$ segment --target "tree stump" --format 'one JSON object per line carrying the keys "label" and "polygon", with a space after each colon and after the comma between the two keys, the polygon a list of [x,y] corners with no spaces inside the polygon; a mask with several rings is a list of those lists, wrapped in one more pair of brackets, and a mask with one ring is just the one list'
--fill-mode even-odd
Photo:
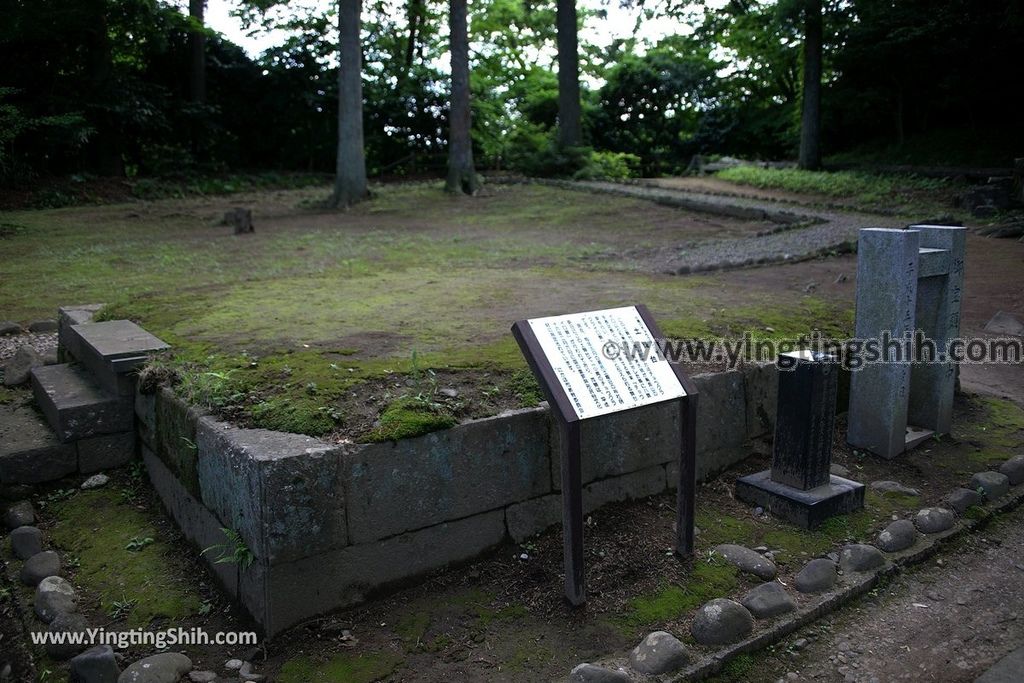
{"label": "tree stump", "polygon": [[254,228],[252,221],[252,210],[237,207],[224,213],[223,224],[233,226],[234,234],[254,233]]}

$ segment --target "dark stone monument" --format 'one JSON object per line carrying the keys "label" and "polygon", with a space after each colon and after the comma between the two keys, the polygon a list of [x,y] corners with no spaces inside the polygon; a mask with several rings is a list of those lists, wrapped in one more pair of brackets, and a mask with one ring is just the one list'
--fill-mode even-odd
{"label": "dark stone monument", "polygon": [[736,485],[737,498],[748,503],[761,506],[772,514],[805,529],[817,528],[828,517],[851,512],[863,507],[864,485],[830,473],[836,406],[838,370],[833,357],[808,351],[799,351],[779,356],[778,408],[771,469],[740,478]]}

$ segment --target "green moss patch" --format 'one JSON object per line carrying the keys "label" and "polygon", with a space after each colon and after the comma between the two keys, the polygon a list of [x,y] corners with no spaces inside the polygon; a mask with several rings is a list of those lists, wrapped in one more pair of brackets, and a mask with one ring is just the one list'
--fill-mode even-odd
{"label": "green moss patch", "polygon": [[366,440],[372,442],[380,442],[414,437],[454,426],[457,422],[456,418],[441,406],[426,401],[413,398],[402,398],[389,405],[381,415],[380,425],[367,435]]}
{"label": "green moss patch", "polygon": [[54,504],[51,509],[55,522],[51,532],[54,545],[78,563],[73,577],[88,593],[99,596],[101,608],[105,613],[122,615],[129,627],[143,627],[159,616],[173,621],[183,619],[197,612],[201,604],[200,596],[173,566],[172,548],[160,538],[160,533],[145,514],[122,498],[113,488],[78,493],[67,499]]}
{"label": "green moss patch", "polygon": [[678,618],[714,598],[729,594],[739,586],[738,570],[732,565],[717,557],[712,557],[708,559],[696,561],[686,583],[681,585],[665,585],[653,593],[635,598],[630,601],[626,612],[614,620],[616,624],[625,629],[629,630],[657,623],[664,623]]}
{"label": "green moss patch", "polygon": [[282,666],[276,680],[280,683],[371,683],[387,677],[402,664],[403,659],[395,653],[381,652],[372,653],[344,653],[335,655],[325,660],[320,660],[307,656],[296,657],[289,660]]}

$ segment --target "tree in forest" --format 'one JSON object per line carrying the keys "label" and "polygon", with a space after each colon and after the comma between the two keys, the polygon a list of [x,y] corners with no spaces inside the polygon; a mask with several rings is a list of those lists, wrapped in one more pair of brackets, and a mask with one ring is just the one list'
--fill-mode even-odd
{"label": "tree in forest", "polygon": [[364,148],[362,78],[361,73],[362,51],[360,37],[361,0],[339,0],[339,20],[338,133],[335,186],[331,202],[334,207],[348,206],[364,199],[368,195]]}
{"label": "tree in forest", "polygon": [[450,0],[449,9],[451,70],[451,92],[449,117],[448,170],[446,190],[453,193],[475,194],[480,185],[474,167],[472,150],[467,15],[467,0]]}
{"label": "tree in forest", "polygon": [[189,78],[190,90],[190,98],[193,103],[203,105],[206,101],[206,79],[205,56],[206,40],[204,19],[206,0],[189,0],[189,15],[190,19],[189,40],[190,66]]}
{"label": "tree in forest", "polygon": [[802,109],[800,143],[798,164],[801,169],[816,170],[821,166],[820,136],[821,132],[821,108],[823,41],[822,0],[804,0],[803,82],[802,95]]}
{"label": "tree in forest", "polygon": [[558,138],[561,148],[579,147],[582,141],[577,28],[576,0],[557,0],[557,19],[558,87]]}

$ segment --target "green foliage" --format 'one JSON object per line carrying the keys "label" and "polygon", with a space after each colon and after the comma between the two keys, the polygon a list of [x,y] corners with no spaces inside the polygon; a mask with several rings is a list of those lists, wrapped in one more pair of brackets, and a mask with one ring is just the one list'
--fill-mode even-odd
{"label": "green foliage", "polygon": [[874,174],[854,171],[820,172],[795,169],[779,169],[750,166],[740,166],[721,171],[717,174],[719,178],[740,184],[803,193],[820,194],[832,197],[851,198],[864,202],[877,202],[902,192],[940,190],[949,184],[945,179],[926,178],[910,175]]}
{"label": "green foliage", "polygon": [[254,556],[239,532],[229,528],[220,528],[226,539],[225,543],[211,546],[203,550],[202,555],[211,551],[215,553],[214,564],[235,564],[244,569],[252,565]]}
{"label": "green foliage", "polygon": [[584,163],[583,167],[578,170],[572,175],[575,180],[621,180],[637,177],[642,158],[634,154],[619,152],[595,152],[591,153]]}
{"label": "green foliage", "polygon": [[533,374],[527,367],[514,371],[507,383],[507,388],[517,399],[523,407],[531,407],[535,406],[544,400],[541,388]]}

